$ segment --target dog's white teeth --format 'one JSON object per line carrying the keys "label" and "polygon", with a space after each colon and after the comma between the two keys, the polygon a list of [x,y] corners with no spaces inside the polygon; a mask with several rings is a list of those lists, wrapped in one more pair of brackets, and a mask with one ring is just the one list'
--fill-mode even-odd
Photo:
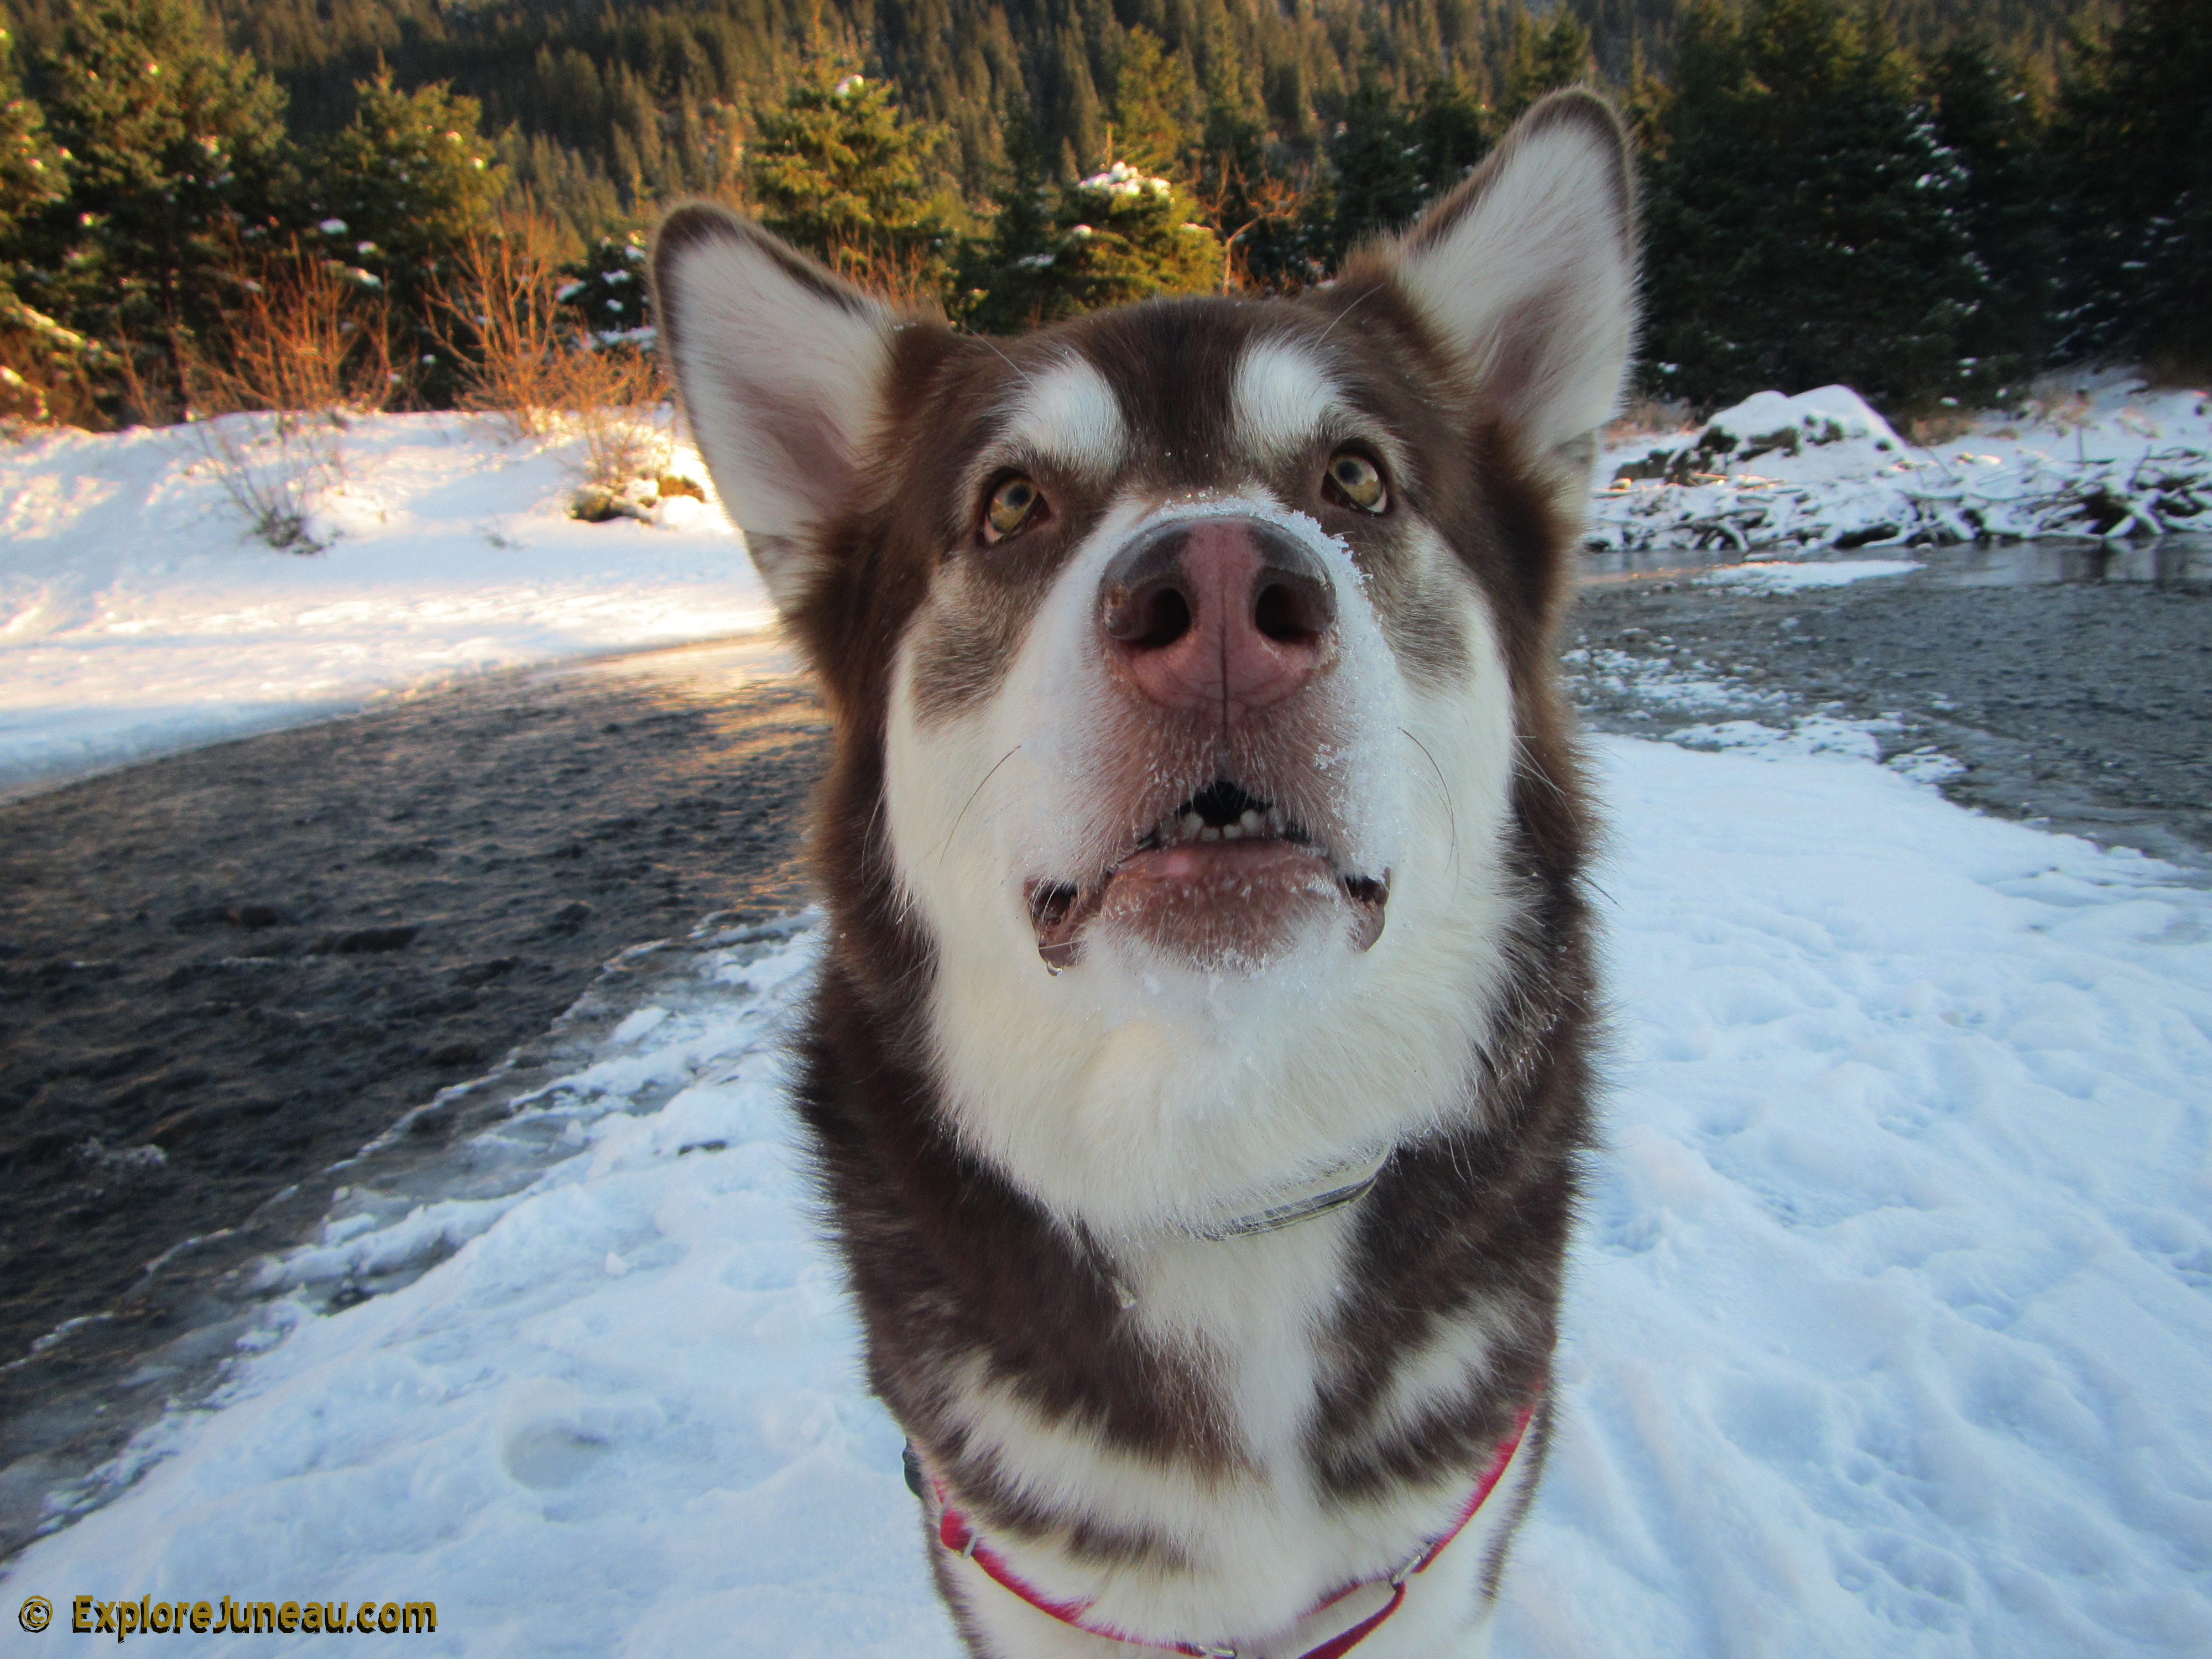
{"label": "dog's white teeth", "polygon": [[1242,825],[1232,823],[1223,827],[1219,833],[1223,840],[1237,840],[1243,834]]}
{"label": "dog's white teeth", "polygon": [[1180,823],[1181,831],[1186,839],[1198,837],[1206,827],[1203,817],[1194,811],[1182,815]]}
{"label": "dog's white teeth", "polygon": [[1224,831],[1207,825],[1198,830],[1196,839],[1201,842],[1212,842],[1223,839]]}
{"label": "dog's white teeth", "polygon": [[1267,820],[1258,810],[1248,809],[1240,816],[1239,826],[1246,836],[1259,836],[1267,827]]}
{"label": "dog's white teeth", "polygon": [[1271,808],[1266,815],[1266,824],[1269,835],[1279,837],[1285,835],[1286,825],[1280,811]]}

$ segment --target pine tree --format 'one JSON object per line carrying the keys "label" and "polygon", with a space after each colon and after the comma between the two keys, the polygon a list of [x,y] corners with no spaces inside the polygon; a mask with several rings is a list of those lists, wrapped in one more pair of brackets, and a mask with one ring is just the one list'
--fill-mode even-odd
{"label": "pine tree", "polygon": [[1417,149],[1424,196],[1431,198],[1452,188],[1480,162],[1494,143],[1500,118],[1486,107],[1462,78],[1441,76],[1429,81],[1410,124]]}
{"label": "pine tree", "polygon": [[1989,297],[1960,331],[1960,343],[1987,374],[2002,383],[2015,383],[2039,368],[2051,344],[2062,246],[2052,172],[2044,143],[2043,118],[2027,76],[2017,64],[2008,64],[1986,41],[1969,38],[1950,42],[1930,60],[1928,73],[1938,139],[1966,177],[1960,207],[1969,241],[1988,275]]}
{"label": "pine tree", "polygon": [[963,245],[954,310],[970,325],[984,332],[1012,333],[1034,325],[1047,307],[1048,282],[1038,275],[1052,264],[1061,235],[1054,222],[1055,192],[1048,177],[1024,108],[1010,112],[1007,122],[1007,166],[1000,188],[994,192],[990,234]]}
{"label": "pine tree", "polygon": [[[67,198],[66,160],[45,131],[43,111],[25,95],[15,73],[12,36],[0,29],[0,414],[44,418],[51,412],[42,385],[59,371],[82,368],[93,348],[83,337],[26,302],[18,293],[15,278],[21,232]],[[31,369],[34,378],[26,381],[18,370]]]}
{"label": "pine tree", "polygon": [[1870,13],[1851,18],[1828,0],[1753,0],[1739,21],[1709,0],[1683,16],[1664,157],[1651,168],[1647,202],[1647,374],[1653,388],[1710,405],[1772,386],[1792,391],[1841,380],[1891,410],[1917,410],[1975,394],[1984,377],[1963,346],[1992,289],[1967,235],[1965,172],[1942,144],[1905,61]]}
{"label": "pine tree", "polygon": [[508,179],[482,133],[477,100],[454,94],[441,82],[404,93],[381,66],[374,80],[356,83],[356,111],[352,123],[315,148],[308,159],[296,220],[308,241],[356,282],[386,291],[398,360],[416,366],[416,395],[434,405],[448,403],[457,389],[453,365],[436,325],[434,292],[453,275],[455,255],[466,240],[489,231]]}
{"label": "pine tree", "polygon": [[2212,0],[2122,0],[2118,20],[2105,40],[2079,42],[2065,76],[2057,138],[2071,234],[2067,272],[2064,351],[2142,353],[2176,374],[2212,371]]}
{"label": "pine tree", "polygon": [[1186,179],[1192,176],[1200,129],[1200,100],[1196,80],[1186,55],[1168,52],[1152,32],[1139,26],[1127,31],[1115,72],[1111,112],[1113,139],[1107,161],[1122,161],[1144,173]]}
{"label": "pine tree", "polygon": [[1371,78],[1362,82],[1346,101],[1343,118],[1325,147],[1331,179],[1327,198],[1314,204],[1316,216],[1325,211],[1324,258],[1332,269],[1361,243],[1411,223],[1429,192],[1413,123],[1389,90]]}
{"label": "pine tree", "polygon": [[1125,161],[1116,163],[1058,191],[1048,227],[1037,227],[1036,252],[1016,254],[1024,231],[1011,229],[1003,247],[1008,258],[986,273],[983,298],[969,313],[972,325],[996,332],[1034,327],[1099,308],[1162,296],[1212,291],[1221,279],[1224,253],[1212,229],[1196,221],[1196,205],[1181,186],[1164,176],[1145,174]]}
{"label": "pine tree", "polygon": [[13,330],[32,325],[20,314],[21,305],[14,290],[13,277],[19,232],[66,198],[68,180],[65,160],[46,131],[44,112],[25,94],[15,71],[12,35],[0,28],[0,325]]}
{"label": "pine tree", "polygon": [[763,224],[851,278],[912,297],[937,295],[951,258],[953,207],[927,182],[924,163],[940,135],[936,129],[905,119],[889,87],[818,59],[815,67],[788,88],[780,107],[761,112],[750,161],[750,191]]}
{"label": "pine tree", "polygon": [[1516,5],[1512,18],[1511,47],[1499,109],[1500,118],[1508,125],[1549,91],[1595,78],[1595,70],[1589,33],[1570,6],[1560,5],[1540,28],[1524,9]]}
{"label": "pine tree", "polygon": [[62,209],[46,213],[34,299],[45,309],[111,343],[127,336],[157,345],[174,389],[184,386],[183,348],[217,316],[240,238],[266,230],[289,165],[282,92],[248,58],[228,53],[193,0],[99,0],[73,13],[54,48],[41,57],[37,78],[51,135],[70,154],[70,193]]}

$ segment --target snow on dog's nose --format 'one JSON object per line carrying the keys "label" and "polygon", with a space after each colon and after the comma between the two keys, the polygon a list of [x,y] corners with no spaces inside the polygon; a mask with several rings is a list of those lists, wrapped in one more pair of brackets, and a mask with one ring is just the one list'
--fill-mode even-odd
{"label": "snow on dog's nose", "polygon": [[1219,712],[1224,727],[1234,727],[1245,715],[1287,700],[1305,684],[1332,652],[1337,605],[1328,571],[1313,553],[1276,526],[1246,517],[1216,516],[1170,520],[1138,535],[1109,562],[1101,581],[1098,625],[1116,659],[1143,698],[1168,709],[1200,714]]}

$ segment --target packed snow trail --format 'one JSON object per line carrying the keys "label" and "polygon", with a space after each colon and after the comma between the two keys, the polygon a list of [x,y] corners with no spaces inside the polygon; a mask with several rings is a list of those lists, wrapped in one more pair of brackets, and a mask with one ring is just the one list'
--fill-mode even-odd
{"label": "packed snow trail", "polygon": [[[1860,757],[1745,747],[1717,755],[1616,738],[1597,745],[1613,831],[1602,888],[1619,1052],[1559,1358],[1559,1441],[1504,1583],[1499,1659],[2203,1655],[2212,1638],[2212,896],[2152,861],[1966,812]],[[594,1065],[540,1095],[500,1133],[575,1148],[514,1197],[438,1202],[398,1214],[356,1193],[317,1242],[269,1269],[283,1286],[264,1349],[240,1360],[214,1411],[175,1416],[139,1443],[144,1477],[117,1501],[28,1549],[9,1574],[12,1595],[70,1598],[434,1599],[440,1627],[409,1651],[490,1656],[710,1654],[952,1659],[957,1644],[929,1590],[896,1429],[860,1386],[854,1322],[809,1214],[774,1035],[807,969],[811,934],[708,942],[612,1035]],[[429,1263],[406,1288],[324,1314],[331,1291]],[[270,1656],[318,1643],[203,1637],[193,1650]],[[0,1647],[45,1654],[58,1643],[5,1629]]]}

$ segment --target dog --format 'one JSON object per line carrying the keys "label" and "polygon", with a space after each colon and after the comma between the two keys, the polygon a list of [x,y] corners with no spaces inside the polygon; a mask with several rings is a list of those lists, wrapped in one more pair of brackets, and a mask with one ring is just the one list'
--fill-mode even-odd
{"label": "dog", "polygon": [[1402,235],[1355,255],[1335,282],[1292,299],[1159,299],[995,340],[890,310],[725,210],[692,204],[665,221],[652,254],[662,341],[690,428],[787,629],[818,678],[835,736],[811,842],[828,940],[795,1057],[794,1096],[863,1325],[871,1384],[904,1429],[935,1579],[971,1652],[997,1659],[1462,1656],[1485,1651],[1506,1548],[1536,1484],[1553,1413],[1547,1382],[1579,1162],[1590,1139],[1595,995],[1581,870],[1594,830],[1553,662],[1598,428],[1614,411],[1635,331],[1636,206],[1621,126],[1601,98],[1571,90],[1537,104],[1478,169]]}

